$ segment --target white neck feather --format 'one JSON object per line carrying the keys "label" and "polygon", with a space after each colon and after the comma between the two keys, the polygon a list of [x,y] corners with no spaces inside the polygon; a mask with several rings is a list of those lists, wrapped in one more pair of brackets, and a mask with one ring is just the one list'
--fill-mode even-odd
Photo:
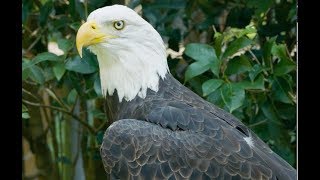
{"label": "white neck feather", "polygon": [[[134,99],[137,95],[142,98],[146,98],[147,88],[157,92],[158,90],[159,80],[161,76],[162,80],[169,71],[167,63],[166,54],[164,46],[159,49],[159,43],[155,48],[155,43],[146,41],[142,44],[137,45],[135,44],[131,44],[127,40],[126,47],[117,48],[113,45],[107,44],[98,47],[90,48],[97,56],[99,64],[102,93],[105,96],[112,95],[116,89],[119,98],[119,102],[121,102],[123,98],[127,101]],[[161,39],[161,45],[163,42]]]}

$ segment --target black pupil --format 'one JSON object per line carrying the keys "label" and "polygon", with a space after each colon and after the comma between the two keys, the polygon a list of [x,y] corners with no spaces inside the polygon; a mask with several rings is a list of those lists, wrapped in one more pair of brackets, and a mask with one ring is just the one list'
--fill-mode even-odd
{"label": "black pupil", "polygon": [[117,22],[117,26],[121,26],[121,22],[119,22],[121,21]]}

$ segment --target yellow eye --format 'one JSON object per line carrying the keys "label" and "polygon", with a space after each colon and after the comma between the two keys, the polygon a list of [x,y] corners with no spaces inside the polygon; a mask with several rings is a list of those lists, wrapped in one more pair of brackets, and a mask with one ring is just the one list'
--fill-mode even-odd
{"label": "yellow eye", "polygon": [[122,30],[124,28],[125,24],[123,20],[119,20],[121,21],[115,21],[113,24],[114,28],[118,30]]}

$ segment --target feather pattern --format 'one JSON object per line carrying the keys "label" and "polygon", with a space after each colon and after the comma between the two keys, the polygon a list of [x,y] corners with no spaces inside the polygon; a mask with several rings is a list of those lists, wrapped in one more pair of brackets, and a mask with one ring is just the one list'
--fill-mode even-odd
{"label": "feather pattern", "polygon": [[[296,178],[296,170],[276,154],[249,129],[236,118],[204,100],[174,79],[171,74],[167,74],[164,80],[160,80],[158,93],[149,89],[145,98],[137,97],[131,101],[118,102],[115,96],[107,96],[107,111],[109,115],[115,121],[106,131],[101,149],[101,155],[105,169],[116,179],[279,179],[283,180]],[[248,144],[246,138],[250,138],[253,144]]]}

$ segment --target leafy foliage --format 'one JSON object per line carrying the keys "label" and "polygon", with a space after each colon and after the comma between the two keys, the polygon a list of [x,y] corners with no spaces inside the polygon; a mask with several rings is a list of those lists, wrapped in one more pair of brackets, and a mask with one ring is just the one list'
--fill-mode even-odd
{"label": "leafy foliage", "polygon": [[[290,164],[295,165],[296,135],[296,26],[296,1],[278,1],[232,0],[228,1],[212,0],[180,0],[176,1],[164,0],[132,0],[127,2],[129,7],[134,8],[138,11],[142,6],[141,15],[150,22],[161,35],[173,54],[169,52],[168,61],[171,72],[175,77],[205,99],[230,112],[250,127],[281,156],[287,160]],[[104,130],[113,122],[108,122],[104,112],[103,99],[101,93],[98,63],[96,57],[86,49],[81,60],[75,48],[75,35],[80,25],[91,11],[103,6],[114,4],[112,0],[96,0],[84,1],[72,0],[68,1],[56,0],[22,0],[22,28],[23,32],[22,47],[23,55],[22,59],[23,101],[22,112],[24,136],[31,144],[37,158],[49,158],[46,163],[37,164],[38,168],[53,167],[53,171],[48,170],[48,177],[52,175],[57,179],[68,179],[75,170],[70,168],[76,153],[72,153],[71,137],[75,137],[72,133],[78,134],[80,138],[80,148],[83,154],[85,174],[88,179],[105,179],[105,174],[98,154]],[[46,140],[48,148],[40,151],[36,139],[50,132]],[[69,130],[75,127],[71,122],[79,122],[79,131]],[[37,126],[49,127],[38,132]],[[124,4],[124,0],[116,2]],[[39,124],[33,127],[29,124]]]}

